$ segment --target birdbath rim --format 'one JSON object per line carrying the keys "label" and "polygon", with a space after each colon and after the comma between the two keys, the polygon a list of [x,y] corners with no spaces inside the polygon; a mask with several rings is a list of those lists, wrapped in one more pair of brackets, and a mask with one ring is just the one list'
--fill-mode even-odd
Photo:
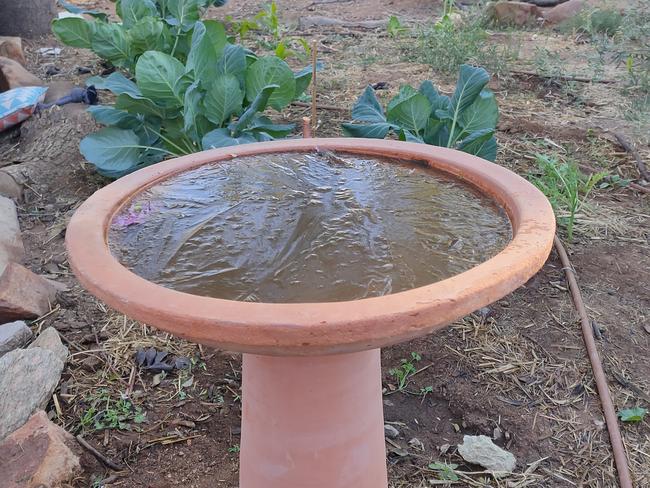
{"label": "birdbath rim", "polygon": [[[68,258],[75,275],[87,290],[110,306],[132,318],[191,341],[234,351],[267,355],[319,355],[355,352],[387,346],[427,334],[501,298],[523,284],[540,269],[549,255],[555,230],[555,217],[547,198],[529,182],[503,167],[460,151],[421,144],[386,140],[347,138],[320,139],[316,138],[256,143],[205,151],[159,163],[128,175],[99,190],[81,205],[69,223],[66,234]],[[349,301],[314,303],[266,303],[235,301],[195,295],[177,291],[152,283],[130,271],[113,256],[108,246],[108,231],[115,215],[139,193],[171,176],[204,165],[241,157],[269,153],[308,152],[325,150],[410,161],[422,162],[469,185],[490,198],[505,210],[512,224],[513,236],[505,248],[492,258],[462,273],[428,285],[388,295]]]}

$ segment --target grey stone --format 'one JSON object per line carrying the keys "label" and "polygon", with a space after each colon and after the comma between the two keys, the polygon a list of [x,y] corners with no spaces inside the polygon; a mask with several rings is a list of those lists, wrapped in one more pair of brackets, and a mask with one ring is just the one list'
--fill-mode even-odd
{"label": "grey stone", "polygon": [[488,470],[494,472],[510,473],[516,468],[516,459],[514,455],[494,444],[490,438],[483,435],[475,436],[464,435],[463,443],[458,446],[458,452],[466,462],[482,466]]}
{"label": "grey stone", "polygon": [[63,345],[58,331],[54,327],[46,328],[29,347],[30,348],[38,347],[49,350],[55,354],[64,364],[68,356],[68,348]]}
{"label": "grey stone", "polygon": [[22,199],[23,191],[23,187],[13,176],[8,173],[4,171],[0,171],[0,196],[13,199],[14,200],[19,201]]}
{"label": "grey stone", "polygon": [[0,441],[9,434],[23,425],[36,410],[45,408],[60,379],[64,364],[54,353],[46,349],[36,347],[29,349],[16,349],[0,357],[0,393]]}
{"label": "grey stone", "polygon": [[24,345],[32,338],[32,332],[23,321],[17,321],[1,325],[0,326],[0,357],[11,351]]}
{"label": "grey stone", "polygon": [[21,260],[25,253],[21,235],[15,203],[10,199],[0,195],[0,275],[2,273],[9,262],[16,262]]}
{"label": "grey stone", "polygon": [[384,427],[385,436],[392,439],[397,438],[399,435],[399,430],[393,426],[389,424],[385,424]]}

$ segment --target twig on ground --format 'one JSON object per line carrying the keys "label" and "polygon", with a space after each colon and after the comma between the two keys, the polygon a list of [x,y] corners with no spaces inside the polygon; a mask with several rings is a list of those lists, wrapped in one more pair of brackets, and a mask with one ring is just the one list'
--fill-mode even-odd
{"label": "twig on ground", "polygon": [[622,134],[618,132],[614,132],[613,134],[620,145],[622,147],[629,153],[634,157],[639,172],[642,178],[649,182],[650,182],[650,174],[645,164],[637,150],[634,147]]}
{"label": "twig on ground", "polygon": [[97,459],[106,466],[114,470],[119,471],[124,469],[124,467],[114,462],[105,456],[87,442],[81,435],[77,435],[76,439],[81,446],[87,450]]}
{"label": "twig on ground", "polygon": [[597,79],[586,77],[572,75],[550,74],[546,74],[528,71],[515,70],[511,72],[516,75],[535,77],[540,78],[553,79],[557,79],[565,81],[572,81],[586,83],[593,83],[612,84],[616,83],[616,80],[604,79]]}
{"label": "twig on ground", "polygon": [[[319,110],[320,109],[332,111],[339,111],[346,112],[350,110],[347,108],[340,107],[329,105],[318,105]],[[290,104],[297,107],[311,108],[312,104],[310,103],[303,102],[297,101],[295,101]]]}

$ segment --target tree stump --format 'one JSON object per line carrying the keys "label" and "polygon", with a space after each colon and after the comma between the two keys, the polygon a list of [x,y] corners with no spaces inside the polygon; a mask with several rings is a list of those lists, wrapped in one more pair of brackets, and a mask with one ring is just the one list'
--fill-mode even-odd
{"label": "tree stump", "polygon": [[0,36],[17,36],[27,38],[35,38],[50,33],[50,25],[51,21],[56,15],[55,0],[0,0]]}

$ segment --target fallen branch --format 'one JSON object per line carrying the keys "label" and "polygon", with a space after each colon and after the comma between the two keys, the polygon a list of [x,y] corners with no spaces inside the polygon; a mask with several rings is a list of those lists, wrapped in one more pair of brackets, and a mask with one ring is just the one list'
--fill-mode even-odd
{"label": "fallen branch", "polygon": [[575,307],[580,317],[583,338],[592,369],[606,422],[615,463],[621,488],[633,488],[632,482],[627,461],[625,449],[618,423],[618,419],[610,393],[607,380],[595,341],[592,327],[578,284],[575,271],[570,261],[567,253],[561,241],[556,235],[554,239],[554,244],[563,267]]}
{"label": "fallen branch", "polygon": [[105,456],[87,442],[81,435],[77,435],[76,439],[81,446],[87,450],[98,460],[103,464],[109,468],[114,470],[119,471],[124,469],[124,467],[114,462]]}
{"label": "fallen branch", "polygon": [[[323,105],[319,104],[318,109],[328,110],[333,111],[340,111],[345,112],[349,111],[349,109],[330,105]],[[295,101],[290,104],[298,107],[311,108],[311,103],[302,102],[298,101]]]}
{"label": "fallen branch", "polygon": [[544,74],[535,72],[515,70],[511,72],[516,75],[527,76],[549,79],[557,79],[565,81],[571,81],[587,83],[592,83],[613,84],[617,82],[616,80],[602,79],[595,79],[591,78],[572,75],[550,74]]}
{"label": "fallen branch", "polygon": [[629,153],[633,156],[636,162],[638,170],[642,178],[649,182],[650,182],[650,175],[644,161],[643,161],[638,152],[630,142],[621,134],[615,131],[613,134],[620,145]]}

